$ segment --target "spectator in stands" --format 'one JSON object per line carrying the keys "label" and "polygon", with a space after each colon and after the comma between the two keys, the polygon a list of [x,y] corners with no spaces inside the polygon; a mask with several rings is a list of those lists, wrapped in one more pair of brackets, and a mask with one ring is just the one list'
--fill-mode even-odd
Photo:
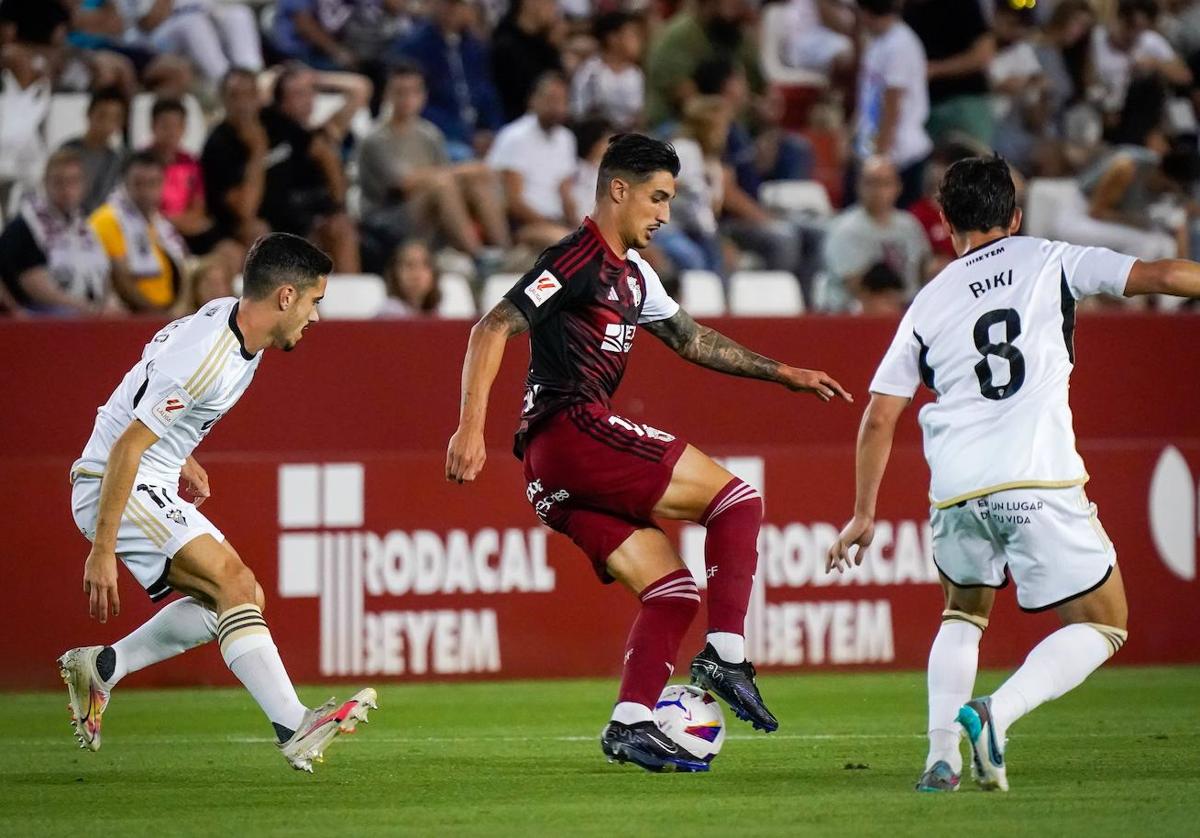
{"label": "spectator in stands", "polygon": [[911,214],[895,206],[902,187],[894,163],[885,157],[874,156],[863,163],[858,191],[860,203],[843,211],[831,222],[824,246],[825,269],[815,290],[815,303],[819,310],[830,312],[856,311],[863,307],[868,292],[863,286],[864,276],[876,264],[884,264],[901,279],[906,301],[917,292],[927,277],[928,260],[931,254],[929,242],[921,223]]}
{"label": "spectator in stands", "polygon": [[1046,79],[1031,40],[1036,20],[1032,8],[1016,8],[1002,1],[996,8],[993,23],[997,51],[988,68],[988,76],[993,91],[992,105],[995,128],[993,142],[994,149],[1020,170],[1027,173],[1034,158],[1035,148],[1042,136],[1048,117],[1046,105]]}
{"label": "spectator in stands", "polygon": [[880,316],[897,317],[903,314],[909,298],[903,280],[889,264],[882,262],[871,265],[862,276],[857,297],[859,308],[858,313],[867,316]]}
{"label": "spectator in stands", "polygon": [[261,216],[270,143],[261,119],[256,75],[251,71],[234,68],[223,81],[220,89],[225,118],[211,132],[204,146],[200,161],[204,190],[206,211],[214,220],[215,237],[234,239],[246,247],[271,229]]}
{"label": "spectator in stands", "polygon": [[763,86],[758,50],[754,38],[745,25],[747,10],[746,0],[696,0],[694,7],[684,6],[663,26],[652,40],[647,59],[646,119],[652,128],[679,118],[683,104],[696,92],[692,77],[697,67],[707,59],[723,56],[732,60],[740,67],[754,92],[762,92]]}
{"label": "spectator in stands", "polygon": [[505,122],[515,120],[525,113],[530,94],[538,79],[548,71],[563,71],[560,50],[565,34],[565,27],[558,8],[557,0],[512,0],[508,13],[501,19],[492,36],[491,43],[492,74],[500,99]]}
{"label": "spectator in stands", "polygon": [[1092,29],[1091,58],[1097,82],[1103,87],[1102,110],[1109,115],[1110,126],[1124,105],[1131,80],[1152,76],[1166,84],[1181,85],[1191,84],[1192,75],[1187,65],[1175,52],[1167,40],[1153,28],[1159,12],[1158,4],[1153,0],[1119,0],[1115,19],[1111,25]]}
{"label": "spectator in stands", "polygon": [[0,274],[8,293],[19,305],[35,312],[57,315],[95,315],[118,310],[110,293],[110,263],[82,208],[86,185],[83,159],[76,150],[62,149],[49,156],[44,175],[44,191],[26,197],[19,213],[0,233]]}
{"label": "spectator in stands", "polygon": [[484,156],[496,131],[502,124],[502,110],[491,75],[487,47],[471,30],[476,11],[469,0],[433,0],[431,20],[419,26],[402,42],[401,52],[422,67],[428,88],[428,102],[423,116],[437,126],[446,137],[451,160],[460,161]]}
{"label": "spectator in stands", "polygon": [[164,170],[159,158],[148,150],[129,156],[122,184],[112,192],[107,202],[92,213],[89,222],[111,262],[113,288],[127,308],[135,312],[168,311],[179,301],[186,302],[186,296],[179,293],[184,279],[184,265],[187,254],[183,239],[159,210],[163,192]]}
{"label": "spectator in stands", "polygon": [[854,60],[854,15],[843,0],[787,0],[786,31],[778,34],[782,38],[781,49],[783,63],[788,66],[817,72],[827,76],[852,70]]}
{"label": "spectator in stands", "polygon": [[378,314],[379,318],[399,318],[426,317],[435,315],[441,298],[430,249],[423,241],[414,238],[396,247],[389,260],[384,276],[389,295]]}
{"label": "spectator in stands", "polygon": [[359,147],[359,175],[363,200],[363,223],[383,242],[385,257],[412,228],[430,227],[424,233],[439,235],[454,247],[477,259],[484,255],[485,244],[507,249],[512,243],[496,173],[482,162],[451,163],[443,134],[435,125],[420,116],[425,104],[426,86],[419,67],[406,61],[392,71],[386,90],[386,101],[390,109],[390,119],[378,125]]}
{"label": "spectator in stands", "polygon": [[953,132],[961,132],[985,144],[992,143],[993,123],[988,91],[987,69],[995,53],[995,42],[978,0],[908,0],[904,5],[904,19],[921,40],[927,57],[928,92],[930,107],[927,129],[934,142],[940,142]]}
{"label": "spectator in stands", "polygon": [[1096,15],[1088,0],[1059,0],[1041,31],[1035,49],[1046,80],[1048,105],[1052,121],[1052,127],[1057,128],[1061,117],[1067,106],[1085,99],[1092,80],[1090,33],[1096,22]]}
{"label": "spectator in stands", "polygon": [[706,270],[726,276],[725,259],[717,222],[723,204],[725,187],[725,170],[721,160],[732,116],[728,102],[717,96],[694,96],[686,104],[682,123],[672,141],[680,162],[670,222],[655,234],[654,242],[667,256],[679,271]]}
{"label": "spectator in stands", "polygon": [[640,126],[643,116],[645,79],[640,65],[643,44],[641,21],[635,16],[621,12],[611,12],[597,17],[593,25],[593,34],[599,45],[599,53],[586,60],[572,76],[572,111],[576,118],[600,117],[608,121],[619,130],[628,130]]}
{"label": "spectator in stands", "polygon": [[123,139],[127,124],[128,103],[123,94],[115,88],[106,88],[93,93],[87,109],[87,126],[84,135],[64,143],[63,147],[76,151],[83,163],[86,181],[86,189],[83,203],[84,213],[90,213],[104,202],[120,180],[123,168],[125,153],[113,146]]}
{"label": "spectator in stands", "polygon": [[510,218],[518,240],[533,247],[547,247],[569,233],[572,219],[578,217],[572,192],[572,182],[577,163],[575,136],[564,125],[568,114],[568,94],[566,81],[559,73],[549,73],[537,82],[530,98],[529,112],[500,131],[487,159],[488,164],[501,175]]}
{"label": "spectator in stands", "polygon": [[277,3],[270,33],[271,45],[286,58],[300,61],[312,68],[320,70],[342,70],[357,69],[360,59],[352,49],[341,40],[342,30],[349,22],[358,4],[355,0],[281,0]]}
{"label": "spectator in stands", "polygon": [[132,43],[159,52],[183,55],[192,60],[209,83],[217,84],[233,66],[256,71],[263,69],[261,42],[256,17],[247,5],[226,0],[123,0],[127,8],[126,17],[133,25],[129,30]]}
{"label": "spectator in stands", "polygon": [[160,52],[130,42],[127,36],[132,20],[126,20],[126,14],[136,14],[136,10],[128,0],[78,0],[71,17],[71,30],[66,40],[83,56],[106,56],[122,62],[90,60],[93,86],[117,86],[130,98],[136,94],[138,80],[144,88],[163,96],[180,97],[194,86],[194,76],[191,62],[184,56]]}
{"label": "spectator in stands", "polygon": [[160,209],[163,215],[183,237],[191,254],[204,255],[220,247],[235,270],[240,266],[243,248],[234,241],[224,236],[206,212],[203,177],[199,160],[182,148],[182,141],[187,127],[187,111],[180,99],[160,98],[155,101],[151,111],[151,143],[147,149],[163,166],[163,182]]}
{"label": "spectator in stands", "polygon": [[195,312],[208,303],[224,297],[234,296],[233,285],[233,274],[223,260],[212,257],[207,257],[197,261],[191,272],[189,280],[186,286],[190,301],[185,311]]}
{"label": "spectator in stands", "polygon": [[572,179],[571,191],[574,199],[575,217],[567,221],[572,224],[580,224],[595,204],[597,182],[600,162],[614,132],[613,126],[603,118],[593,117],[581,120],[574,125],[577,152],[579,157],[576,169]]}
{"label": "spectator in stands", "polygon": [[859,162],[875,154],[889,158],[898,170],[902,185],[898,206],[906,207],[920,196],[923,185],[923,172],[932,144],[924,126],[929,113],[928,90],[925,81],[926,53],[919,38],[900,17],[898,0],[857,0],[864,28],[870,38],[860,59],[858,99],[854,141],[855,160],[848,169],[845,184],[845,196],[848,203],[855,202]]}
{"label": "spectator in stands", "polygon": [[0,208],[8,207],[10,193],[13,187],[25,192],[36,189],[47,153],[42,131],[51,103],[51,83],[43,64],[31,51],[6,45],[0,48]]}

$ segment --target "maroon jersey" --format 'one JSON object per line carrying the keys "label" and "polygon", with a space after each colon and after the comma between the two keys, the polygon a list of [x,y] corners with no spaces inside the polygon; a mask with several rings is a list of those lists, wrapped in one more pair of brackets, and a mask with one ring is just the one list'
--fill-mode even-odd
{"label": "maroon jersey", "polygon": [[667,295],[655,271],[632,249],[623,258],[612,252],[589,217],[579,229],[542,253],[532,269],[504,296],[530,321],[531,353],[522,414],[514,450],[518,457],[523,457],[525,437],[535,425],[570,404],[591,403],[608,406],[624,374],[637,325],[669,318],[677,312],[678,304]]}

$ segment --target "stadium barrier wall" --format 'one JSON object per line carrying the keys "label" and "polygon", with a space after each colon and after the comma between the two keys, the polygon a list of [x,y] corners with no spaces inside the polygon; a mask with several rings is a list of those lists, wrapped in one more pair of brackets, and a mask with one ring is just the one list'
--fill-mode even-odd
{"label": "stadium barrier wall", "polygon": [[[251,389],[197,452],[212,480],[213,496],[203,508],[255,571],[268,595],[268,621],[295,680],[468,679],[615,675],[635,603],[615,586],[601,586],[569,540],[540,527],[525,499],[520,467],[509,451],[528,350],[524,338],[512,343],[491,400],[488,465],[478,483],[461,487],[443,481],[444,445],[456,425],[459,370],[470,324],[453,322],[320,323],[293,353],[268,352]],[[751,654],[765,668],[921,668],[940,619],[941,596],[930,554],[926,479],[914,409],[905,414],[881,497],[876,547],[865,565],[842,576],[824,574],[824,553],[852,506],[854,440],[872,370],[896,327],[891,320],[811,318],[713,323],[736,339],[795,364],[828,370],[857,396],[855,405],[831,404],[756,382],[719,377],[678,360],[648,335],[639,340],[614,408],[630,419],[676,433],[723,460],[766,494],[766,521],[748,631]],[[1196,316],[1094,315],[1080,317],[1072,395],[1080,444],[1093,479],[1087,490],[1118,550],[1131,605],[1131,637],[1116,661],[1126,664],[1200,662],[1196,612],[1197,482],[1200,477],[1200,395],[1194,382],[1200,321]],[[7,616],[0,661],[0,688],[49,687],[57,681],[53,658],[72,645],[115,641],[154,610],[131,576],[121,570],[122,615],[101,626],[88,618],[80,581],[87,545],[71,522],[67,470],[86,440],[94,415],[159,323],[127,319],[116,323],[0,323],[0,350],[7,359],[5,408],[0,413],[0,513]],[[1012,666],[1056,623],[1052,614],[1021,615],[1010,590],[1002,592],[982,649],[983,665]],[[231,683],[214,645],[130,678],[136,684]],[[703,529],[667,526],[703,585]],[[692,654],[704,628],[701,615],[679,664]]]}

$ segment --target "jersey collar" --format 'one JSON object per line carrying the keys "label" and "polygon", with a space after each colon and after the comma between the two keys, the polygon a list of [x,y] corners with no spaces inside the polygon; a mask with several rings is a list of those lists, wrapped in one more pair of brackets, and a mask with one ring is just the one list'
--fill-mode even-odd
{"label": "jersey collar", "polygon": [[587,230],[600,241],[603,246],[603,250],[605,259],[612,262],[617,265],[624,265],[626,261],[625,257],[620,256],[614,252],[599,230],[598,225],[588,216],[584,217],[583,227]]}
{"label": "jersey collar", "polygon": [[237,314],[239,309],[240,301],[234,304],[229,315],[228,326],[238,340],[240,353],[243,359],[247,361],[253,360],[256,356],[248,352],[246,348],[243,334],[237,324]]}
{"label": "jersey collar", "polygon": [[1010,237],[1008,234],[989,241],[972,248],[957,257],[957,259],[961,259],[980,251],[988,248]]}

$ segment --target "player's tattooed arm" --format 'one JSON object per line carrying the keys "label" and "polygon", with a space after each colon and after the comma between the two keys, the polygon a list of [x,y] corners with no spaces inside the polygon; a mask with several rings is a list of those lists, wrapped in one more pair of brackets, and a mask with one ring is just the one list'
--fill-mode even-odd
{"label": "player's tattooed arm", "polygon": [[699,324],[682,308],[669,318],[646,324],[646,328],[683,358],[701,366],[731,375],[775,382],[797,391],[813,392],[825,402],[837,396],[851,402],[853,398],[834,380],[823,372],[799,369],[786,365],[750,350],[712,328]]}
{"label": "player's tattooed arm", "polygon": [[500,366],[507,340],[529,329],[529,322],[516,306],[506,299],[502,299],[472,328],[462,371],[459,425],[448,446],[445,474],[447,479],[460,483],[474,480],[482,469],[486,460],[484,429],[488,400],[492,385]]}
{"label": "player's tattooed arm", "polygon": [[509,338],[516,336],[528,330],[529,322],[517,307],[507,299],[502,299],[476,324],[478,328],[502,334]]}

